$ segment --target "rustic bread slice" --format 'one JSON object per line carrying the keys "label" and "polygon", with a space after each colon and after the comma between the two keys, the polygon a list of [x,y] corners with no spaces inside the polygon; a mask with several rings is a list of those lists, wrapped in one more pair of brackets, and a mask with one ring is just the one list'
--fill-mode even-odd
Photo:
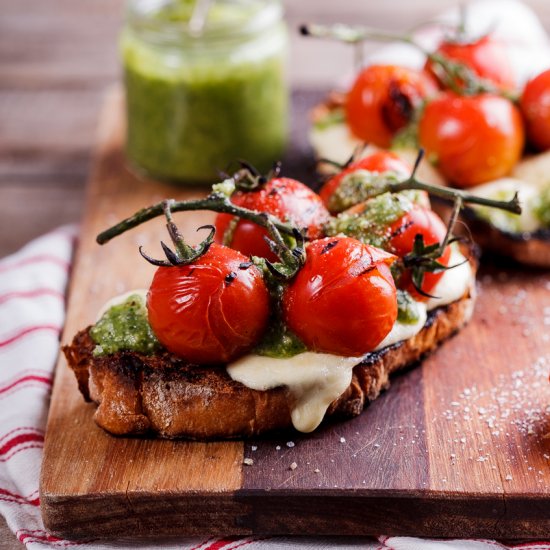
{"label": "rustic bread slice", "polygon": [[[152,356],[126,351],[103,357],[93,356],[94,345],[88,328],[77,333],[71,344],[62,348],[69,365],[75,373],[79,387],[85,398],[99,404],[95,414],[95,423],[114,435],[150,434],[166,438],[181,437],[200,440],[248,437],[272,430],[291,428],[292,397],[285,387],[264,391],[253,390],[231,379],[223,366],[214,368],[190,365],[167,351]],[[330,405],[326,415],[356,416],[389,385],[390,374],[412,365],[461,328],[471,318],[475,297],[474,284],[462,298],[446,306],[439,307],[430,312],[425,326],[416,336],[369,354],[353,371],[352,382],[346,391]]]}
{"label": "rustic bread slice", "polygon": [[540,268],[550,268],[550,229],[541,229],[534,232],[515,233],[507,232],[497,228],[477,215],[473,209],[468,208],[462,211],[461,216],[467,224],[468,232],[476,243],[483,249],[499,255],[507,257],[525,265]]}

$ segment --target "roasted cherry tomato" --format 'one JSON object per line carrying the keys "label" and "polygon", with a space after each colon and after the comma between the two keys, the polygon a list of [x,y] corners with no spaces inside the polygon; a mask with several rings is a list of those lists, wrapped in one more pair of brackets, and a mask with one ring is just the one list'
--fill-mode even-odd
{"label": "roasted cherry tomato", "polygon": [[407,68],[391,65],[371,65],[363,70],[358,76],[348,94],[345,106],[347,122],[353,133],[360,139],[369,143],[385,148],[389,147],[396,133],[407,125],[412,119],[415,109],[419,107],[425,98],[434,94],[438,87],[427,74]]}
{"label": "roasted cherry tomato", "polygon": [[168,350],[192,363],[203,364],[225,363],[246,352],[259,340],[267,325],[270,310],[268,290],[259,271],[240,252],[213,243],[206,253],[189,265],[178,267],[160,267],[155,274],[147,298],[148,318],[155,335]]}
{"label": "roasted cherry tomato", "polygon": [[545,150],[550,149],[550,70],[546,70],[528,82],[525,87],[520,101],[520,105],[526,124],[527,139],[534,147],[540,150]]}
{"label": "roasted cherry tomato", "polygon": [[396,289],[389,267],[396,257],[349,237],[331,237],[312,242],[308,247],[306,263],[290,283],[284,292],[282,302],[284,320],[292,331],[312,350],[346,356],[360,356],[374,349],[390,331],[397,317]]}
{"label": "roasted cherry tomato", "polygon": [[[391,251],[402,258],[412,252],[415,239],[418,234],[422,235],[425,246],[443,242],[447,229],[439,216],[432,210],[416,204],[412,209],[405,214],[402,218],[390,226],[390,243]],[[416,300],[426,300],[436,285],[444,274],[444,270],[433,272],[424,272],[420,292],[416,290],[412,280],[412,273],[408,270],[402,274],[399,286],[410,293]],[[437,262],[444,266],[448,266],[451,254],[451,247],[447,246]]]}
{"label": "roasted cherry tomato", "polygon": [[[473,42],[445,41],[440,44],[435,53],[439,54],[452,61],[464,64],[478,76],[492,83],[501,89],[509,90],[515,88],[515,80],[508,53],[504,44],[489,34]],[[426,70],[431,73],[439,80],[437,64],[427,61]],[[454,84],[460,86],[461,81]]]}
{"label": "roasted cherry tomato", "polygon": [[320,190],[319,194],[326,206],[329,208],[330,198],[338,187],[344,177],[358,170],[365,170],[378,173],[392,172],[404,178],[410,175],[412,169],[408,163],[400,158],[395,153],[387,151],[378,151],[352,163],[327,181]]}
{"label": "roasted cherry tomato", "polygon": [[[376,222],[372,220],[370,230],[375,231],[386,244],[382,247],[387,251],[401,258],[412,252],[415,239],[417,235],[421,235],[425,246],[442,242],[446,234],[447,228],[439,216],[428,206],[417,203],[410,203],[410,208],[397,220],[386,226],[375,227]],[[416,300],[424,301],[444,274],[444,270],[424,273],[420,292],[414,287],[411,270],[405,270],[402,275],[398,286],[412,294]],[[364,214],[368,217],[370,200],[346,210],[344,214],[360,216]],[[444,252],[436,261],[442,265],[448,267],[452,249],[447,246]]]}
{"label": "roasted cherry tomato", "polygon": [[523,124],[519,110],[508,100],[502,97],[490,94],[470,96],[459,96],[450,92],[446,92],[428,104],[425,109],[419,125],[419,141],[426,150],[429,159],[436,164],[446,178],[459,187],[469,187],[504,176],[509,173],[521,156],[524,144],[524,135]]}
{"label": "roasted cherry tomato", "polygon": [[[231,201],[235,204],[242,207],[271,214],[283,221],[288,221],[299,229],[306,228],[306,235],[308,239],[315,239],[322,236],[322,228],[329,218],[329,214],[320,197],[305,185],[293,179],[287,178],[274,178],[257,190],[249,191],[237,191],[231,197]],[[277,261],[277,258],[263,238],[268,235],[265,229],[250,221],[242,219],[238,220],[228,214],[219,214],[216,218],[216,242],[225,244],[247,256],[253,255],[266,258],[271,261]],[[229,233],[229,239],[224,238]]]}

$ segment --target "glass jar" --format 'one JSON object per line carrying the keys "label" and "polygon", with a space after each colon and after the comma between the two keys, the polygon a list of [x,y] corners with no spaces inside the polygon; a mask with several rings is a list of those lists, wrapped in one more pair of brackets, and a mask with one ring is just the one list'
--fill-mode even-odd
{"label": "glass jar", "polygon": [[195,5],[195,0],[129,0],[126,21],[120,41],[125,77],[127,116],[127,154],[131,163],[153,177],[189,183],[211,183],[237,159],[245,159],[262,171],[267,171],[283,152],[287,135],[288,92],[285,75],[285,66],[288,37],[282,18],[282,6],[276,0],[212,0],[202,33],[191,32],[189,21]]}

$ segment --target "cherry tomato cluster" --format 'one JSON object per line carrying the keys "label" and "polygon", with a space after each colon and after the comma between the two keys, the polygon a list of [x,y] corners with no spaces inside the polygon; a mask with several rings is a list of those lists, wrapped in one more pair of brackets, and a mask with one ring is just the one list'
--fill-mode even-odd
{"label": "cherry tomato cluster", "polygon": [[[276,175],[249,189],[236,189],[228,199],[232,205],[286,222],[299,229],[300,239],[294,233],[286,236],[291,256],[302,257],[301,267],[285,280],[277,282],[277,247],[268,243],[272,236],[264,226],[230,213],[218,213],[215,223],[215,242],[205,241],[200,252],[184,244],[170,216],[168,227],[177,252],[163,245],[168,261],[153,260],[143,253],[144,257],[159,267],[153,279],[147,301],[149,321],[154,332],[165,348],[193,363],[202,364],[226,363],[248,352],[256,345],[275,316],[311,350],[347,356],[361,356],[375,348],[391,330],[397,318],[397,285],[422,300],[432,290],[443,273],[427,273],[420,289],[416,289],[406,269],[396,284],[390,266],[411,252],[419,234],[427,245],[442,241],[446,231],[444,224],[427,206],[418,204],[383,229],[390,237],[384,250],[353,237],[342,235],[326,236],[327,223],[331,217],[325,205],[346,176],[362,170],[381,175],[391,174],[406,179],[412,168],[390,152],[378,152],[349,165],[326,183],[319,195],[298,181]],[[439,259],[442,266],[448,265],[450,253],[448,247]],[[368,202],[354,206],[355,212],[361,211]],[[186,248],[193,260],[180,257]],[[310,241],[304,247],[301,237]]]}
{"label": "cherry tomato cluster", "polygon": [[452,184],[458,187],[466,188],[507,175],[521,156],[527,139],[528,144],[538,150],[550,150],[550,71],[546,71],[527,83],[518,100],[514,101],[517,86],[504,44],[489,34],[471,42],[445,40],[430,56],[422,71],[391,65],[371,65],[360,72],[348,93],[345,108],[346,120],[353,134],[363,141],[387,148],[404,127],[415,126],[419,145],[425,149],[429,158]]}

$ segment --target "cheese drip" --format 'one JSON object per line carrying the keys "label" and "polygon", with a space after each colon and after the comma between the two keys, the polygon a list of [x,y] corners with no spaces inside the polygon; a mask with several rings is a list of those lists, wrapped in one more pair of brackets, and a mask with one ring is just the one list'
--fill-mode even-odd
{"label": "cheese drip", "polygon": [[295,403],[291,413],[292,423],[297,430],[306,433],[312,432],[319,426],[330,404],[341,395],[351,383],[353,367],[362,361],[360,357],[345,357],[321,353],[305,352],[290,358],[275,358],[253,355],[247,355],[228,365],[227,370],[231,378],[254,390],[264,391],[285,385],[291,394]]}

